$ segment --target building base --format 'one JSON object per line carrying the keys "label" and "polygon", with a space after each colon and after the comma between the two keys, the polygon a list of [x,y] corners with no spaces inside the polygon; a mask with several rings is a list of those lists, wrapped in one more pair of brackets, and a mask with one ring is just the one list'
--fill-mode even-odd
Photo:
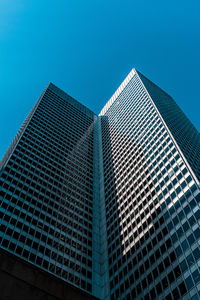
{"label": "building base", "polygon": [[0,300],[11,300],[15,299],[26,300],[71,300],[98,300],[98,299],[77,288],[73,287],[73,286],[34,266],[7,252],[1,249],[0,250]]}

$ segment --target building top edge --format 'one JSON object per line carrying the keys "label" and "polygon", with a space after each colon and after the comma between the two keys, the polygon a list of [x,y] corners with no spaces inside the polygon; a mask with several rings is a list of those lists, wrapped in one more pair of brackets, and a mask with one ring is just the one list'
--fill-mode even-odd
{"label": "building top edge", "polygon": [[170,95],[164,90],[159,86],[144,75],[140,72],[137,70],[137,73],[141,80],[143,80],[143,78],[144,78],[149,81],[152,85],[158,88],[165,94],[169,97],[173,99],[171,95]]}
{"label": "building top edge", "polygon": [[84,105],[65,92],[61,89],[51,82],[50,82],[47,87],[47,89],[49,89],[54,92],[62,98],[68,101],[69,103],[82,111],[84,111],[93,116],[96,116],[96,114]]}
{"label": "building top edge", "polygon": [[136,73],[136,69],[134,68],[133,68],[121,84],[112,96],[105,105],[101,111],[100,110],[99,116],[103,116],[111,106],[117,98],[127,85]]}

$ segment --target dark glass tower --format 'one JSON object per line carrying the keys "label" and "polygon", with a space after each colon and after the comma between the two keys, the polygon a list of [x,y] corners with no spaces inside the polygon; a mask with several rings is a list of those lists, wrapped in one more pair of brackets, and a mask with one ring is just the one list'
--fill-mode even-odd
{"label": "dark glass tower", "polygon": [[95,115],[88,109],[50,83],[24,123],[17,136],[4,157],[1,167],[1,225],[0,229],[1,241],[1,247],[28,261],[33,264],[90,293],[92,292],[92,265],[93,255],[92,251],[93,191],[93,126]]}
{"label": "dark glass tower", "polygon": [[[29,115],[6,154],[1,164],[1,225],[0,229],[1,247],[14,258],[19,257],[21,263],[26,261],[39,272],[45,272],[45,276],[51,275],[60,279],[59,284],[65,282],[70,290],[75,287],[76,299],[87,297],[96,297],[100,299],[200,299],[200,275],[199,270],[200,260],[200,231],[199,227],[200,213],[199,205],[200,199],[199,181],[200,177],[200,135],[171,97],[137,71],[133,69],[102,110],[98,116],[53,85],[49,85]],[[65,295],[61,296],[55,295],[60,299],[67,299]]]}

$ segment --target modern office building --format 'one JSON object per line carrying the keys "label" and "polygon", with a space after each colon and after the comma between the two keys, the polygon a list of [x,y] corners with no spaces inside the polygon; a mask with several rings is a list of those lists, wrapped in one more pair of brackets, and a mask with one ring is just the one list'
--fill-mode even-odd
{"label": "modern office building", "polygon": [[0,267],[0,289],[5,299],[12,299],[13,293],[20,295],[21,299],[98,299],[106,300],[124,299],[200,299],[200,185],[200,135],[171,97],[140,73],[133,69],[99,114],[97,115],[52,84],[49,84],[26,119],[4,157],[0,167],[1,189],[0,226],[1,254]]}

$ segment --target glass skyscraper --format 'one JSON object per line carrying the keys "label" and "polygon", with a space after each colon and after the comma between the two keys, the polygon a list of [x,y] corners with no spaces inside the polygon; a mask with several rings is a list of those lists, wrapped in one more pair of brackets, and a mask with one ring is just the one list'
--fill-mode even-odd
{"label": "glass skyscraper", "polygon": [[[64,284],[75,293],[75,299],[145,299],[200,299],[200,293],[200,203],[199,181],[200,177],[200,135],[171,97],[140,73],[133,69],[102,110],[98,116],[58,88],[50,83],[26,119],[4,157],[0,166],[1,189],[0,228],[1,251],[11,259],[18,259],[21,264],[28,262],[26,266],[57,280],[57,285]],[[66,294],[56,294],[54,299],[68,299]],[[35,285],[34,276],[31,285]]]}

